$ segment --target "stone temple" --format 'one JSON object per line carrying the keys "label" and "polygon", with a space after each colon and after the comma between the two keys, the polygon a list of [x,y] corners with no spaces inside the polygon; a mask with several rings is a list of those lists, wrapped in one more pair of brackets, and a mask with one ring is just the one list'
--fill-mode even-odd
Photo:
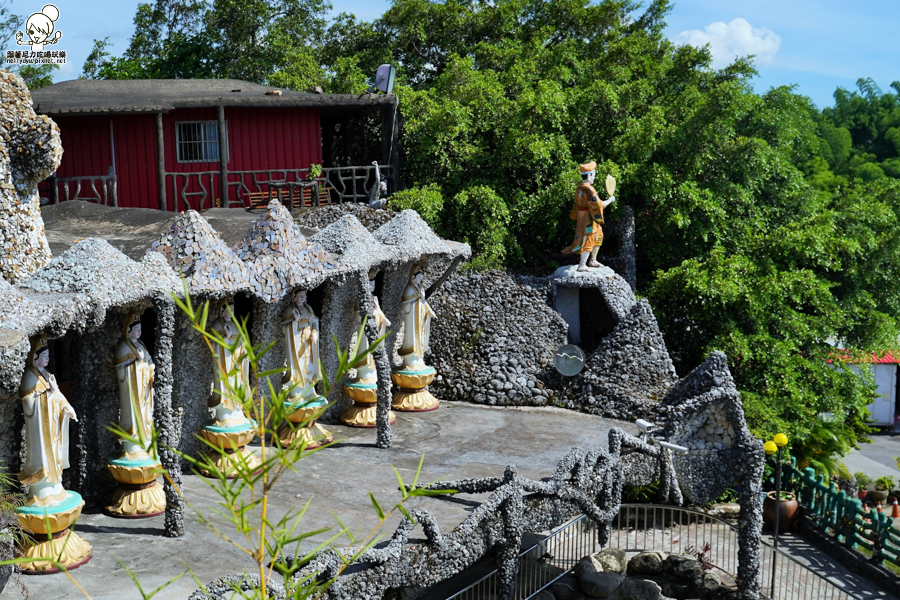
{"label": "stone temple", "polygon": [[[677,376],[649,303],[634,296],[633,259],[585,273],[565,267],[545,278],[515,276],[498,272],[460,274],[456,268],[471,255],[468,245],[439,238],[413,210],[396,213],[357,206],[312,209],[295,215],[275,199],[255,214],[228,208],[170,213],[138,209],[114,210],[74,200],[40,209],[36,185],[56,170],[61,154],[59,132],[52,120],[34,114],[26,87],[18,77],[2,71],[3,125],[0,143],[0,461],[14,473],[25,455],[20,386],[34,336],[48,336],[49,368],[79,419],[70,424],[69,465],[61,485],[80,494],[89,506],[101,505],[117,486],[106,470],[107,457],[115,451],[118,439],[106,426],[119,418],[118,385],[113,351],[132,312],[141,314],[142,340],[155,363],[153,420],[160,436],[160,461],[166,472],[165,535],[184,536],[184,499],[178,494],[186,467],[173,450],[196,456],[204,449],[196,433],[213,417],[207,403],[216,373],[208,347],[175,304],[189,294],[193,304],[233,297],[234,316],[247,321],[254,344],[276,343],[259,368],[280,368],[287,361],[283,317],[298,289],[319,321],[321,368],[333,374],[339,361],[332,339],[343,349],[358,341],[360,312],[372,319],[376,303],[391,324],[383,351],[376,352],[378,420],[373,435],[379,448],[391,446],[391,372],[401,364],[405,296],[417,271],[434,313],[428,362],[438,375],[428,387],[437,399],[497,406],[553,406],[630,421],[641,418],[656,422],[664,438],[690,451],[676,454],[615,429],[605,447],[569,453],[546,480],[532,481],[517,475],[514,466],[492,478],[442,482],[452,488],[491,496],[454,531],[439,533],[427,511],[413,515],[425,532],[425,542],[409,543],[412,523],[403,524],[389,545],[369,551],[328,593],[331,598],[379,598],[390,589],[424,590],[520,540],[523,532],[548,530],[583,512],[608,529],[623,487],[663,480],[664,501],[704,503],[740,481],[742,525],[738,587],[750,599],[758,588],[762,446],[748,431],[738,395],[723,355],[714,354],[691,374]],[[553,367],[554,352],[567,343],[579,343],[586,351],[585,369],[573,377],[563,377]],[[333,422],[354,403],[342,385],[334,385],[321,421]],[[326,551],[307,566],[322,577],[336,574],[340,560]],[[193,598],[227,597],[227,577]],[[514,575],[509,562],[499,561],[506,586]]]}

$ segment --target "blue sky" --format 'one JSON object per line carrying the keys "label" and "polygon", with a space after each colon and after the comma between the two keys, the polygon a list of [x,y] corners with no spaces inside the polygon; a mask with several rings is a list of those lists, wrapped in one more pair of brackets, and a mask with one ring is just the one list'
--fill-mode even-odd
{"label": "blue sky", "polygon": [[[839,86],[854,90],[857,78],[870,76],[884,89],[900,77],[900,33],[900,2],[880,0],[729,0],[684,0],[677,2],[667,20],[666,36],[680,43],[710,43],[716,61],[724,64],[736,54],[756,54],[760,76],[755,81],[757,91],[763,92],[774,85],[798,84],[797,92],[810,96],[820,107],[832,105],[834,90]],[[55,0],[61,14],[55,26],[64,36],[53,49],[66,49],[69,61],[54,79],[60,81],[77,77],[94,39],[109,36],[117,53],[124,49],[132,32],[137,0]],[[376,18],[391,5],[387,0],[333,0],[334,12],[349,11],[366,20]],[[11,10],[25,17],[43,7],[44,1],[12,0]]]}

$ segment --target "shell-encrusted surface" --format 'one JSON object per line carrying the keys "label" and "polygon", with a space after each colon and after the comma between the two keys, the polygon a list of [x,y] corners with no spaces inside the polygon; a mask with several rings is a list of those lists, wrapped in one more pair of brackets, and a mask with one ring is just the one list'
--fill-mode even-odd
{"label": "shell-encrusted surface", "polygon": [[245,265],[201,215],[195,211],[190,210],[179,215],[173,223],[171,228],[152,244],[148,251],[161,253],[171,268],[187,280],[189,293],[203,295],[222,296],[250,289],[250,273]]}
{"label": "shell-encrusted surface", "polygon": [[84,294],[90,298],[92,315],[87,319],[87,325],[98,325],[104,322],[107,309],[114,306],[125,306],[177,290],[180,286],[176,278],[163,276],[130,259],[106,241],[98,238],[88,238],[79,242],[23,282],[20,287],[45,294],[54,293]]}
{"label": "shell-encrusted surface", "polygon": [[248,266],[250,290],[257,296],[270,303],[275,302],[297,287],[308,289],[315,287],[327,278],[345,270],[329,252],[320,244],[305,238],[289,213],[279,201],[272,199],[263,215],[253,223],[245,236],[234,248],[234,253]]}
{"label": "shell-encrusted surface", "polygon": [[397,247],[404,258],[410,260],[415,259],[425,254],[453,254],[453,250],[438,236],[434,232],[414,210],[407,209],[378,229],[374,233],[374,238],[385,245]]}
{"label": "shell-encrusted surface", "polygon": [[351,214],[346,214],[333,222],[321,231],[310,237],[310,241],[320,243],[326,250],[340,255],[340,262],[353,269],[369,267],[390,259],[397,251],[393,248],[386,246],[377,240],[356,217]]}
{"label": "shell-encrusted surface", "polygon": [[59,166],[63,150],[58,127],[49,117],[35,114],[28,88],[20,77],[8,71],[0,71],[0,276],[14,284],[27,277],[50,260],[51,256],[40,211],[37,184],[55,171]]}

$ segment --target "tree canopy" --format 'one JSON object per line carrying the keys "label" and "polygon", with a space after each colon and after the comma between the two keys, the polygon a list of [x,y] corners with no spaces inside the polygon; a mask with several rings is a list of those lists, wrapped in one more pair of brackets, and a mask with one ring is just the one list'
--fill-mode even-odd
{"label": "tree canopy", "polygon": [[326,23],[326,5],[318,0],[213,0],[161,0],[138,8],[135,34],[122,57],[110,57],[100,41],[84,75],[102,77],[237,77],[301,90],[319,84],[327,91],[362,92],[380,63],[396,64],[401,117],[402,173],[407,189],[394,196],[394,207],[416,207],[440,234],[472,243],[475,267],[546,271],[573,234],[569,214],[579,162],[597,160],[600,175],[613,174],[619,182],[619,205],[630,205],[636,214],[639,291],[650,299],[680,374],[685,374],[714,350],[726,351],[753,430],[763,437],[784,430],[805,459],[822,462],[863,439],[872,386],[835,361],[835,345],[865,351],[896,347],[900,306],[896,283],[900,270],[900,107],[897,94],[884,94],[869,80],[861,80],[859,92],[837,91],[835,106],[821,112],[789,86],[754,94],[752,60],[739,59],[725,69],[712,69],[709,49],[673,45],[663,34],[670,1],[654,0],[643,6],[628,0],[396,0],[382,17],[367,23],[345,13]]}
{"label": "tree canopy", "polygon": [[819,151],[803,166],[814,185],[822,189],[832,190],[853,180],[872,181],[886,177],[900,180],[900,82],[891,83],[892,93],[885,93],[869,78],[860,78],[857,82],[858,91],[849,92],[841,87],[834,93],[835,105],[824,109],[816,117],[819,129]]}

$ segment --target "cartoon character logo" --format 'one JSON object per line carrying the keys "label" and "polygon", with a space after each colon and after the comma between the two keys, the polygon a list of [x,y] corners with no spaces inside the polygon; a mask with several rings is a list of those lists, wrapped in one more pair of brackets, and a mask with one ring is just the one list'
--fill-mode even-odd
{"label": "cartoon character logo", "polygon": [[32,51],[43,51],[45,45],[52,45],[57,43],[62,36],[61,31],[56,31],[54,36],[54,23],[59,17],[59,11],[57,7],[49,3],[43,7],[41,12],[32,14],[27,20],[25,24],[25,29],[28,37],[28,41],[23,41],[24,35],[22,31],[17,31],[16,36],[17,45],[30,45]]}

